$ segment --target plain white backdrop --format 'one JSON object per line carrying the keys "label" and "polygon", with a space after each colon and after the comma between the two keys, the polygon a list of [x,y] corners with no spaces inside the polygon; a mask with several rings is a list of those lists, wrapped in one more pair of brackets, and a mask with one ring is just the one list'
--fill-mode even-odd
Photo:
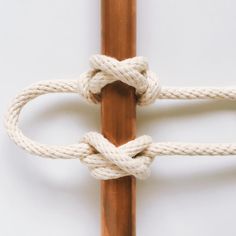
{"label": "plain white backdrop", "polygon": [[[0,0],[0,88],[1,104],[0,111],[2,117],[12,97],[24,87],[39,80],[66,78],[75,78],[82,72],[88,69],[88,60],[89,56],[100,51],[100,10],[99,1],[91,0],[43,0],[39,1],[21,0]],[[137,54],[148,57],[151,69],[159,75],[162,85],[197,86],[225,86],[236,85],[236,2],[232,0],[138,0]],[[100,230],[99,195],[99,182],[91,178],[86,168],[77,160],[67,161],[49,160],[31,156],[14,145],[8,138],[1,125],[0,146],[0,236],[75,236],[79,235],[88,236],[99,235]],[[158,157],[152,167],[152,175],[147,181],[137,181],[137,236],[159,236],[235,236],[236,188],[236,157],[221,158],[203,157]],[[145,134],[151,135],[155,141],[224,142],[236,142],[236,104],[232,102],[186,101],[157,101],[154,105],[138,109],[137,116],[138,135]],[[27,135],[36,140],[50,144],[68,144],[80,139],[89,130],[100,131],[99,106],[90,106],[77,95],[49,95],[40,98],[28,105],[22,114],[21,127]]]}

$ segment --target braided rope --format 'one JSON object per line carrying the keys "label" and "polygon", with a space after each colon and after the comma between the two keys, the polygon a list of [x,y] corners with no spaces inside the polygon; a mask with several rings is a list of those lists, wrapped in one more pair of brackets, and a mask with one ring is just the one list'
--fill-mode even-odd
{"label": "braided rope", "polygon": [[100,134],[95,132],[90,132],[85,135],[81,142],[65,146],[50,145],[38,143],[26,137],[18,127],[20,113],[23,107],[29,102],[39,96],[50,93],[79,93],[89,101],[97,104],[100,100],[100,94],[101,90],[104,86],[117,80],[119,80],[131,86],[135,87],[139,105],[145,105],[154,102],[157,98],[164,99],[221,99],[236,100],[236,88],[229,87],[227,88],[192,88],[164,87],[160,88],[156,75],[148,70],[148,65],[146,60],[141,57],[137,57],[125,60],[120,62],[112,58],[101,55],[95,55],[90,59],[91,70],[81,75],[79,80],[52,80],[39,82],[23,90],[13,101],[5,117],[5,123],[6,129],[10,137],[16,144],[32,154],[55,159],[59,158],[64,159],[80,159],[82,163],[86,165],[94,177],[98,179],[113,179],[128,175],[133,175],[140,179],[148,178],[150,171],[150,166],[155,156],[168,155],[206,155],[215,156],[236,155],[236,144],[220,144],[164,143],[153,143],[150,137],[145,135],[135,139],[117,148]]}
{"label": "braided rope", "polygon": [[221,100],[223,99],[228,100],[235,100],[236,98],[236,87],[186,87],[163,87],[161,90],[160,94],[158,95],[157,99],[216,99]]}

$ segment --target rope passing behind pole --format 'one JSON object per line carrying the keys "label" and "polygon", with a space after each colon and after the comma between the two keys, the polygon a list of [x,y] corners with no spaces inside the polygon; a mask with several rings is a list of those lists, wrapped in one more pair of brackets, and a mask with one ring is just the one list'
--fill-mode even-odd
{"label": "rope passing behind pole", "polygon": [[[102,51],[103,55],[95,55],[91,57],[90,62],[91,69],[87,72],[80,75],[79,80],[56,80],[42,81],[32,85],[25,89],[16,96],[9,108],[5,118],[5,127],[10,137],[16,144],[32,154],[53,159],[78,159],[87,166],[94,178],[101,179],[101,210],[102,223],[101,232],[102,236],[135,236],[135,178],[144,179],[148,177],[150,170],[150,166],[155,156],[168,155],[192,155],[219,156],[236,155],[236,143],[175,143],[171,142],[153,143],[151,137],[145,135],[135,139],[136,105],[147,105],[152,103],[157,99],[195,99],[236,100],[236,87],[161,87],[155,74],[148,70],[147,60],[142,57],[135,57],[136,15],[136,0],[102,0]],[[73,93],[82,95],[90,102],[97,103],[101,102],[102,128],[103,135],[95,132],[88,132],[80,142],[67,145],[50,145],[37,142],[25,136],[19,127],[19,116],[23,107],[35,98],[50,93]]]}
{"label": "rope passing behind pole", "polygon": [[166,87],[160,86],[159,81],[155,74],[148,69],[147,59],[140,57],[135,57],[119,61],[111,57],[100,55],[93,55],[90,59],[90,65],[91,69],[80,75],[79,79],[70,80],[66,79],[62,80],[54,80],[40,81],[22,90],[13,100],[5,116],[5,127],[9,136],[17,145],[33,155],[55,159],[79,159],[88,169],[93,177],[101,180],[116,179],[122,177],[131,175],[141,179],[147,178],[150,172],[150,165],[156,156],[182,155],[186,156],[221,156],[236,155],[236,143],[196,143],[174,142],[163,142],[153,143],[151,137],[144,135],[130,141],[118,147],[113,144],[100,133],[92,132],[87,132],[79,142],[66,145],[50,145],[32,140],[23,133],[19,126],[20,115],[23,108],[33,100],[40,96],[55,93],[70,93],[79,94],[91,103],[100,103],[101,99],[101,91],[106,85],[120,81],[129,86],[134,87],[136,95],[136,104],[142,106],[153,103],[157,99],[196,99],[219,100],[236,100],[236,87]]}
{"label": "rope passing behind pole", "polygon": [[[134,177],[128,176],[117,179],[102,181],[101,184],[101,236],[135,236],[135,224],[136,206],[135,202],[136,198],[136,185]],[[102,30],[102,53],[120,60],[136,56],[136,0],[101,0]],[[136,106],[135,89],[121,82],[116,82],[103,88],[102,92],[101,109],[102,131],[103,135],[107,138],[114,144],[118,146],[123,144],[130,140],[135,138],[136,128]]]}

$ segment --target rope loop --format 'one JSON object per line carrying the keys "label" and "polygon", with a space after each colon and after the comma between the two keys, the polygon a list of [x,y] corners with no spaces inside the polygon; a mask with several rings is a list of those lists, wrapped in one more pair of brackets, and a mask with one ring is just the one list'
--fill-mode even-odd
{"label": "rope loop", "polygon": [[141,57],[136,57],[121,61],[102,55],[93,55],[90,60],[91,70],[81,75],[79,80],[56,80],[42,81],[32,85],[21,92],[16,96],[9,108],[5,118],[5,126],[9,136],[16,144],[31,154],[54,159],[79,159],[87,166],[94,177],[100,179],[112,179],[124,176],[131,175],[143,180],[149,176],[150,166],[155,156],[168,155],[188,155],[192,156],[199,155],[219,156],[236,155],[236,143],[217,144],[187,143],[174,143],[170,142],[160,143],[152,143],[151,137],[144,135],[121,146],[116,147],[100,134],[95,132],[90,132],[86,134],[81,142],[64,146],[41,144],[25,136],[18,126],[20,112],[27,103],[39,96],[50,93],[79,93],[91,102],[98,103],[100,100],[100,93],[102,88],[108,84],[118,80],[135,88],[139,105],[144,105],[152,103],[156,98],[163,99],[219,99],[236,100],[236,87],[224,87],[220,88],[214,87],[194,87],[190,88],[182,87],[164,87],[160,89],[159,83],[155,74],[148,70],[148,64],[145,58]]}
{"label": "rope loop", "polygon": [[153,142],[149,136],[144,135],[117,148],[100,134],[95,132],[90,132],[85,135],[81,142],[68,145],[50,145],[39,143],[25,136],[18,126],[20,113],[24,106],[29,102],[42,95],[50,93],[66,93],[64,92],[76,93],[77,90],[75,81],[64,81],[54,81],[40,82],[25,89],[14,99],[5,118],[5,126],[10,138],[19,146],[28,152],[35,155],[55,159],[80,159],[89,169],[91,173],[95,178],[104,180],[118,178],[123,176],[132,175],[140,179],[146,179],[149,175],[149,167],[154,157],[153,153],[142,154],[149,146]]}

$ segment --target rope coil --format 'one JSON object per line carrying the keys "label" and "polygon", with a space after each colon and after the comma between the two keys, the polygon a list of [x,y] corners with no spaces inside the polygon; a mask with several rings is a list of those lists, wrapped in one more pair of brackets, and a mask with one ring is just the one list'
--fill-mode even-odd
{"label": "rope coil", "polygon": [[86,165],[94,177],[98,179],[111,179],[118,178],[123,176],[132,175],[140,179],[144,179],[148,177],[150,172],[150,166],[155,156],[166,155],[208,155],[215,156],[236,155],[236,144],[209,144],[175,143],[153,143],[150,137],[145,135],[135,139],[117,148],[100,134],[95,132],[90,132],[86,134],[80,143],[63,146],[41,144],[30,139],[24,135],[18,126],[20,112],[27,103],[39,96],[50,93],[79,93],[89,101],[95,103],[99,103],[101,89],[108,84],[118,80],[131,86],[135,87],[139,105],[146,105],[151,103],[158,99],[219,99],[236,100],[236,88],[232,87],[217,88],[217,87],[188,88],[168,87],[161,87],[155,74],[148,70],[148,62],[142,57],[136,57],[122,61],[102,55],[96,55],[91,57],[90,62],[91,70],[81,75],[79,80],[54,80],[39,82],[23,90],[13,101],[9,109],[5,118],[5,123],[6,129],[10,137],[16,144],[32,154],[55,159],[57,158],[66,159],[80,159],[82,163]]}

